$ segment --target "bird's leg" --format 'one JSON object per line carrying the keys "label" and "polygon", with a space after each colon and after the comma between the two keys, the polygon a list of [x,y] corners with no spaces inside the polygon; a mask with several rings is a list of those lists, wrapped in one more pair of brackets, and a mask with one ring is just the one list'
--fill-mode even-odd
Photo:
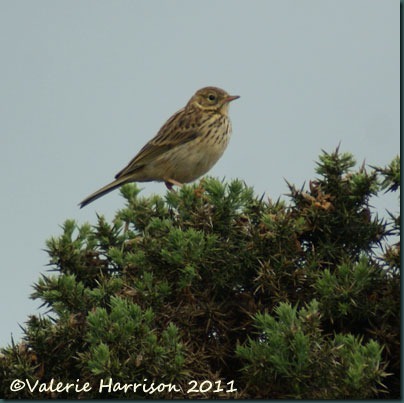
{"label": "bird's leg", "polygon": [[175,185],[179,187],[182,187],[182,183],[179,182],[173,179],[167,179],[166,181],[165,179],[165,184],[168,189],[171,190],[172,190],[173,186]]}

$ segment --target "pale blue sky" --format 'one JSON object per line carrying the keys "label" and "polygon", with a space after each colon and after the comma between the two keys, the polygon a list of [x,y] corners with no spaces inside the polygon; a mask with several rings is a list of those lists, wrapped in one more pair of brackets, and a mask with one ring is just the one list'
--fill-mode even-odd
{"label": "pale blue sky", "polygon": [[[168,117],[184,105],[196,90],[206,85],[215,85],[242,97],[231,105],[233,136],[226,153],[209,174],[222,178],[240,178],[274,199],[288,192],[284,178],[298,186],[314,177],[315,162],[322,149],[332,151],[341,141],[341,150],[352,152],[359,162],[384,165],[399,153],[399,78],[399,0],[226,0],[182,1],[132,0],[43,1],[3,0],[0,4],[0,112],[0,167],[3,178],[0,205],[2,228],[0,235],[2,262],[0,347],[9,344],[11,332],[18,340],[21,335],[18,323],[24,323],[28,315],[38,312],[39,301],[30,301],[31,286],[46,269],[45,239],[60,234],[60,225],[68,218],[95,223],[97,211],[110,219],[124,202],[117,191],[79,211],[77,203],[110,180],[158,130]],[[382,215],[385,208],[398,209],[395,198],[373,202]],[[142,184],[144,195],[166,192],[163,184]]]}

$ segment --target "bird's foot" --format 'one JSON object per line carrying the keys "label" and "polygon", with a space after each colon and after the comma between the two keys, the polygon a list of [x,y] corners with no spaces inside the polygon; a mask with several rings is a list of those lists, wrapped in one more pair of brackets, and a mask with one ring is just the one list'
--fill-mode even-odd
{"label": "bird's foot", "polygon": [[175,186],[182,187],[183,184],[173,179],[167,179],[165,182],[166,187],[170,190],[174,190],[173,189],[174,184]]}

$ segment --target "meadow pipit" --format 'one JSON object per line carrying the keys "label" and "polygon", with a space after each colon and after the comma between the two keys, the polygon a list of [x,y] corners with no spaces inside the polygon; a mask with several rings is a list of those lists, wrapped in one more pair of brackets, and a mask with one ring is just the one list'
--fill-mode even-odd
{"label": "meadow pipit", "polygon": [[192,182],[207,172],[219,159],[228,145],[231,133],[231,124],[228,114],[229,103],[240,96],[231,96],[223,90],[215,87],[205,87],[196,92],[183,109],[174,114],[161,128],[155,137],[147,143],[125,168],[115,176],[115,180],[92,194],[80,203],[81,208],[107,193],[126,183],[133,182],[163,181],[170,190],[174,184],[180,186],[184,183]]}

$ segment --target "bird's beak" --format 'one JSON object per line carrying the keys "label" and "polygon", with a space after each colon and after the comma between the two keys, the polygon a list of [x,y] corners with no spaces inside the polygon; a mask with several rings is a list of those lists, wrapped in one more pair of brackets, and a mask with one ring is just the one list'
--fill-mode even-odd
{"label": "bird's beak", "polygon": [[233,95],[235,96],[228,96],[226,100],[226,103],[228,103],[241,97],[237,95]]}

